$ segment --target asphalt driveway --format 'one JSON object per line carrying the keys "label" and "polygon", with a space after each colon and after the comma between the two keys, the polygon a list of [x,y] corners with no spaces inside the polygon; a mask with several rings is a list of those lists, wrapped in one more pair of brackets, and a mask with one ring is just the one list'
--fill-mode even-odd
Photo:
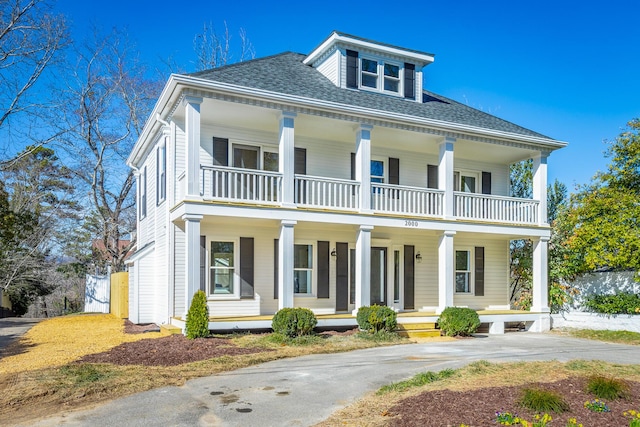
{"label": "asphalt driveway", "polygon": [[419,372],[461,367],[476,360],[500,362],[551,360],[596,359],[623,364],[635,364],[640,362],[640,346],[630,346],[563,337],[551,334],[511,333],[473,339],[403,345],[354,351],[346,353],[309,356],[280,360],[213,376],[191,380],[181,387],[166,387],[115,400],[90,410],[64,414],[30,425],[47,426],[61,425],[74,426],[244,426],[310,426],[325,419],[334,412],[386,384],[408,378]]}
{"label": "asphalt driveway", "polygon": [[21,336],[42,319],[24,318],[19,318],[14,317],[10,318],[0,318],[0,358],[2,358],[4,350],[11,342]]}

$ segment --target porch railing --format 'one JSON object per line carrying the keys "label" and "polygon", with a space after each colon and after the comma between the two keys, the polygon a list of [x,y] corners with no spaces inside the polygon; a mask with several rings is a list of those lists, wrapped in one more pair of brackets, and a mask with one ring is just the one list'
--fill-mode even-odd
{"label": "porch railing", "polygon": [[454,215],[459,218],[482,220],[510,223],[538,224],[538,210],[539,202],[535,200],[470,193],[454,192]]}
{"label": "porch railing", "polygon": [[443,201],[444,191],[424,188],[400,186],[378,183],[372,183],[372,209],[377,212],[417,215],[421,215],[435,217],[439,217],[443,215]]}
{"label": "porch railing", "polygon": [[360,182],[348,180],[302,175],[295,175],[294,182],[294,193],[295,203],[300,206],[356,210],[360,208],[359,192]]}
{"label": "porch railing", "polygon": [[203,198],[208,199],[257,202],[264,203],[279,203],[281,199],[282,175],[278,173],[258,170],[220,166],[207,166],[201,165],[201,178],[200,187]]}

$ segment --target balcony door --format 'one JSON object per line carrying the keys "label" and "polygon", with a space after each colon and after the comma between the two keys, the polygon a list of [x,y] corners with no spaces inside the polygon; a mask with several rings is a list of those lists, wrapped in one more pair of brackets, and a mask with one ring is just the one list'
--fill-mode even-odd
{"label": "balcony door", "polygon": [[[259,147],[233,144],[233,167],[238,168],[255,170],[259,169]],[[243,174],[237,174],[236,179],[236,197],[240,199],[247,200],[254,199],[255,184],[255,180],[251,179],[251,175]]]}

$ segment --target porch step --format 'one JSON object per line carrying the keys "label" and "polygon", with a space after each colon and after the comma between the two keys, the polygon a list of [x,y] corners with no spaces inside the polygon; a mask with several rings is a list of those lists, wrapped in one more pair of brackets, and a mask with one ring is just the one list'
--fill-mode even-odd
{"label": "porch step", "polygon": [[440,337],[440,330],[436,328],[436,323],[429,323],[421,322],[419,323],[399,323],[397,326],[396,331],[400,336],[412,338]]}
{"label": "porch step", "polygon": [[182,334],[182,329],[174,325],[170,324],[161,324],[160,327],[161,331],[166,331],[170,333],[171,334]]}

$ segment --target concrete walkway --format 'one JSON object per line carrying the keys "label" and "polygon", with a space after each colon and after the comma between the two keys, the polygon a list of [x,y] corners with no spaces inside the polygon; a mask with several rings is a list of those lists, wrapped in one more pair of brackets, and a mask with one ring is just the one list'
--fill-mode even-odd
{"label": "concrete walkway", "polygon": [[37,323],[43,319],[9,317],[11,318],[0,318],[0,358],[2,358],[4,350],[11,342],[21,336]]}
{"label": "concrete walkway", "polygon": [[231,372],[193,380],[180,387],[166,387],[115,400],[91,410],[72,413],[51,418],[32,425],[45,426],[63,425],[72,426],[243,426],[310,426],[327,418],[334,412],[386,384],[404,379],[424,371],[437,371],[447,368],[456,368],[478,360],[501,362],[550,360],[597,359],[622,364],[635,364],[640,362],[640,346],[618,345],[558,336],[551,334],[511,333],[503,335],[484,336],[474,339],[416,344],[361,350],[346,353],[308,356],[275,361]]}

